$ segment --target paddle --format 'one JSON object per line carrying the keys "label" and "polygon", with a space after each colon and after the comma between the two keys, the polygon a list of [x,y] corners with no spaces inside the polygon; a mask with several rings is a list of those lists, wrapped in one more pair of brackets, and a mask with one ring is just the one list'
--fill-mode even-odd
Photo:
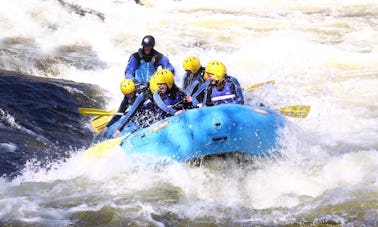
{"label": "paddle", "polygon": [[305,118],[308,114],[311,108],[311,106],[305,105],[296,105],[292,106],[282,107],[278,109],[280,112],[282,114],[286,116],[297,118]]}
{"label": "paddle", "polygon": [[114,109],[109,111],[97,109],[89,108],[85,108],[79,107],[78,109],[79,113],[85,116],[88,115],[113,115],[117,114],[122,115],[122,113],[116,113],[116,110]]}
{"label": "paddle", "polygon": [[94,132],[98,133],[99,132],[109,123],[113,116],[114,115],[123,115],[123,113],[117,113],[115,109],[108,111],[99,109],[87,108],[78,108],[79,113],[85,116],[90,115],[99,115],[91,120],[91,125],[94,131]]}
{"label": "paddle", "polygon": [[[295,118],[305,118],[308,114],[311,108],[310,106],[306,105],[295,105],[293,106],[282,107],[277,110],[283,115]],[[246,91],[251,92],[252,92],[268,84],[272,85],[276,84],[274,80],[269,80],[271,81],[268,81],[256,84],[251,86],[247,88],[245,88]]]}
{"label": "paddle", "polygon": [[107,152],[108,151],[116,147],[117,146],[119,146],[122,141],[132,133],[130,132],[120,137],[115,138],[106,140],[100,143],[99,143],[92,147],[84,151],[84,157],[89,158],[98,158],[106,154]]}
{"label": "paddle", "polygon": [[109,115],[102,115],[104,116],[99,116],[91,120],[91,124],[92,128],[93,129],[95,133],[99,133],[102,129],[106,127],[106,126],[111,120],[113,116]]}
{"label": "paddle", "polygon": [[251,92],[252,92],[260,88],[261,88],[266,85],[271,84],[269,85],[274,85],[275,83],[275,81],[273,80],[269,80],[271,81],[268,81],[256,84],[249,87],[245,88],[246,91]]}

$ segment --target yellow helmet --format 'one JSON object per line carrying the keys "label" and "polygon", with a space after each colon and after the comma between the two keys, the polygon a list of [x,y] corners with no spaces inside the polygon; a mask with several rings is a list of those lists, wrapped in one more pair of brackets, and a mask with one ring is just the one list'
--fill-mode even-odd
{"label": "yellow helmet", "polygon": [[126,95],[130,94],[135,91],[135,86],[134,82],[130,79],[123,79],[120,84],[120,88],[123,94]]}
{"label": "yellow helmet", "polygon": [[218,61],[210,61],[207,65],[205,69],[205,73],[204,78],[206,80],[208,80],[208,73],[213,74],[216,81],[222,80],[224,77],[226,73],[226,68],[224,64],[222,62]]}
{"label": "yellow helmet", "polygon": [[152,93],[155,93],[158,89],[157,81],[155,76],[152,76],[149,82],[149,87]]}
{"label": "yellow helmet", "polygon": [[[171,89],[173,85],[174,81],[174,76],[172,72],[170,70],[166,69],[160,69],[153,75],[150,81],[150,88],[153,93],[155,88],[154,86],[157,88],[157,84],[163,84],[167,84],[168,88]],[[157,90],[156,88],[155,92]]]}
{"label": "yellow helmet", "polygon": [[193,73],[197,73],[201,66],[199,58],[198,58],[194,56],[188,56],[190,57],[186,57],[183,62],[183,67],[185,71],[189,70],[190,71]]}

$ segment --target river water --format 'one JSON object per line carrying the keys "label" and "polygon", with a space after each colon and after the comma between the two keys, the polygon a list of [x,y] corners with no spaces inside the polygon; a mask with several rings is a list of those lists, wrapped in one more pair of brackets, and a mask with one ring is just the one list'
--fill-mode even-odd
{"label": "river water", "polygon": [[[307,225],[378,226],[378,5],[376,1],[351,0],[347,1],[316,0],[303,1],[287,0],[251,1],[236,0],[231,2],[188,0],[174,1],[170,0],[142,1],[143,5],[124,0],[63,1],[59,0],[3,0],[0,10],[0,119],[0,224],[48,226],[86,225],[133,226],[202,226]],[[94,136],[90,129],[88,117],[81,117],[75,110],[81,106],[109,109],[117,107],[122,98],[118,88],[129,55],[138,49],[142,37],[147,34],[155,35],[157,50],[167,55],[176,69],[176,82],[182,83],[182,60],[189,55],[199,56],[203,64],[213,59],[223,60],[230,75],[236,76],[244,87],[268,80],[275,80],[276,84],[258,90],[249,96],[249,105],[258,100],[276,108],[283,106],[300,104],[311,105],[311,112],[306,119],[288,118],[288,127],[282,131],[280,156],[258,159],[241,165],[232,157],[215,157],[195,166],[186,163],[174,164],[158,168],[150,168],[130,160],[117,149],[106,159],[96,161],[84,159],[81,152],[91,145]]]}

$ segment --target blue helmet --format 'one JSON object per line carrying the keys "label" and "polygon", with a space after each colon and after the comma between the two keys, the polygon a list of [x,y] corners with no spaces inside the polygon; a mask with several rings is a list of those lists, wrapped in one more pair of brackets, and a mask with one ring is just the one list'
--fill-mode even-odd
{"label": "blue helmet", "polygon": [[155,44],[155,40],[153,36],[149,35],[146,35],[142,40],[141,44],[143,48],[144,47],[151,47],[153,48]]}

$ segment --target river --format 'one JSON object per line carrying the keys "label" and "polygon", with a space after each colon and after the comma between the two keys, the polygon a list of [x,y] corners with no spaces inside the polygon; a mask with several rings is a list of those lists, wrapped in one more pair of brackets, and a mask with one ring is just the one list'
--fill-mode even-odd
{"label": "river", "polygon": [[[0,11],[0,155],[0,225],[65,226],[260,226],[378,226],[378,3],[372,0],[336,1],[332,0],[310,1],[283,0],[255,1],[142,0],[140,4],[124,0],[71,0],[16,0],[3,2]],[[244,87],[268,80],[276,80],[275,85],[262,88],[249,95],[249,105],[255,100],[261,100],[268,105],[276,108],[291,105],[311,105],[311,113],[304,119],[288,118],[289,125],[282,133],[280,156],[253,159],[250,163],[239,165],[234,158],[214,157],[197,166],[186,163],[179,163],[157,168],[146,167],[129,159],[120,149],[115,149],[108,158],[94,162],[84,158],[82,151],[92,145],[94,134],[90,131],[89,118],[80,116],[76,111],[77,107],[84,106],[106,109],[116,108],[122,99],[119,88],[129,56],[139,48],[142,37],[150,33],[156,38],[156,49],[167,56],[176,69],[176,82],[182,84],[182,60],[189,55],[199,56],[203,65],[214,58],[225,62],[229,74],[236,76]]]}

